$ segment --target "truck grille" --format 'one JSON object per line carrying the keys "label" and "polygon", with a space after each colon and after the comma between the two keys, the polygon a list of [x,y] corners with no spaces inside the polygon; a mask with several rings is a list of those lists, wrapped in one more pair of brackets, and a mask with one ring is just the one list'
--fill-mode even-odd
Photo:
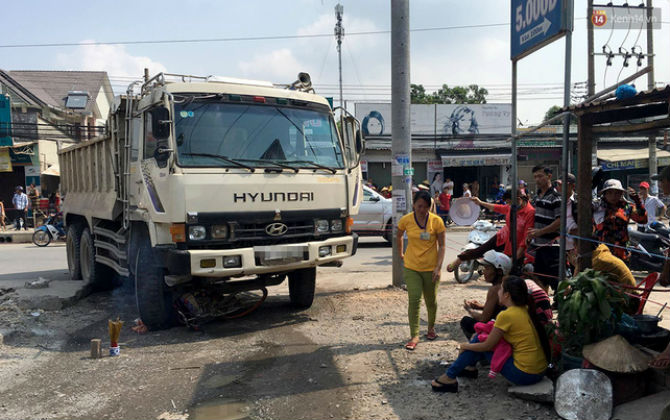
{"label": "truck grille", "polygon": [[290,222],[284,223],[288,229],[285,234],[278,236],[271,236],[266,233],[266,227],[272,223],[246,223],[236,224],[234,228],[234,241],[276,240],[279,240],[295,238],[310,238],[314,236],[314,226],[312,222]]}

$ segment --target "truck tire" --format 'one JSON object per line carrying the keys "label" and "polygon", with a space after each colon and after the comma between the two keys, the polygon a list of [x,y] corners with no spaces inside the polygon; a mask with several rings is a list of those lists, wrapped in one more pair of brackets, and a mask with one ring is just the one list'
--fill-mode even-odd
{"label": "truck tire", "polygon": [[297,308],[305,309],[311,307],[314,299],[316,275],[316,267],[296,270],[288,274],[289,282],[289,293],[291,305]]}
{"label": "truck tire", "polygon": [[386,224],[384,230],[383,238],[387,241],[388,244],[392,244],[393,229],[392,220],[389,220]]}
{"label": "truck tire", "polygon": [[82,230],[81,225],[75,223],[68,226],[66,242],[66,250],[68,266],[71,280],[78,280],[82,279],[80,257],[80,243]]}
{"label": "truck tire", "polygon": [[164,280],[164,273],[162,268],[155,265],[155,263],[149,239],[145,237],[140,239],[141,243],[136,246],[136,253],[134,275],[137,307],[142,321],[150,330],[158,330],[170,328],[173,325],[176,318],[176,313],[173,304],[172,294]]}
{"label": "truck tire", "polygon": [[96,291],[112,289],[118,285],[118,281],[116,273],[112,268],[95,261],[95,250],[94,241],[88,226],[82,232],[79,243],[80,253],[81,278]]}

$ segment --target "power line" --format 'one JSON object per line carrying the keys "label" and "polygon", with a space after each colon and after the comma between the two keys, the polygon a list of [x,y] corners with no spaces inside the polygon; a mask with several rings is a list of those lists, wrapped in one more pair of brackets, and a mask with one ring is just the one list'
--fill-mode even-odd
{"label": "power line", "polygon": [[[50,47],[91,46],[116,45],[176,44],[181,43],[199,43],[222,42],[259,41],[291,39],[303,39],[332,37],[332,33],[326,34],[277,35],[269,36],[245,37],[209,38],[185,39],[159,40],[114,41],[108,41],[98,42],[94,41],[84,42],[34,43],[35,44],[8,44],[0,45],[0,48],[27,48]],[[465,25],[425,28],[418,28],[410,30],[412,32],[421,32],[451,30],[509,26],[509,23],[493,23],[489,24]],[[348,31],[347,36],[364,36],[371,35],[390,34],[390,30],[349,32]]]}

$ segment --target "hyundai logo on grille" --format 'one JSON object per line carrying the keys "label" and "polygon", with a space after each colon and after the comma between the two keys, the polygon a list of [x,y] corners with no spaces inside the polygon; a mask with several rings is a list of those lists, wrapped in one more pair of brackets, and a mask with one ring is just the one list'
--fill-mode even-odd
{"label": "hyundai logo on grille", "polygon": [[271,236],[279,236],[283,235],[288,231],[288,227],[285,224],[281,223],[273,223],[268,225],[265,229],[266,233]]}

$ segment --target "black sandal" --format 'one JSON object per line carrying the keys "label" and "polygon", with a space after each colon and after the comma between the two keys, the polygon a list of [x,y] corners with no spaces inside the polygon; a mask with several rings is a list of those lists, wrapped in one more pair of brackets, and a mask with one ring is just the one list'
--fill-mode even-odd
{"label": "black sandal", "polygon": [[432,390],[435,392],[440,392],[444,393],[448,392],[453,393],[457,393],[458,391],[458,382],[450,383],[444,383],[440,381],[438,377],[433,380],[442,386],[436,386],[431,383]]}

